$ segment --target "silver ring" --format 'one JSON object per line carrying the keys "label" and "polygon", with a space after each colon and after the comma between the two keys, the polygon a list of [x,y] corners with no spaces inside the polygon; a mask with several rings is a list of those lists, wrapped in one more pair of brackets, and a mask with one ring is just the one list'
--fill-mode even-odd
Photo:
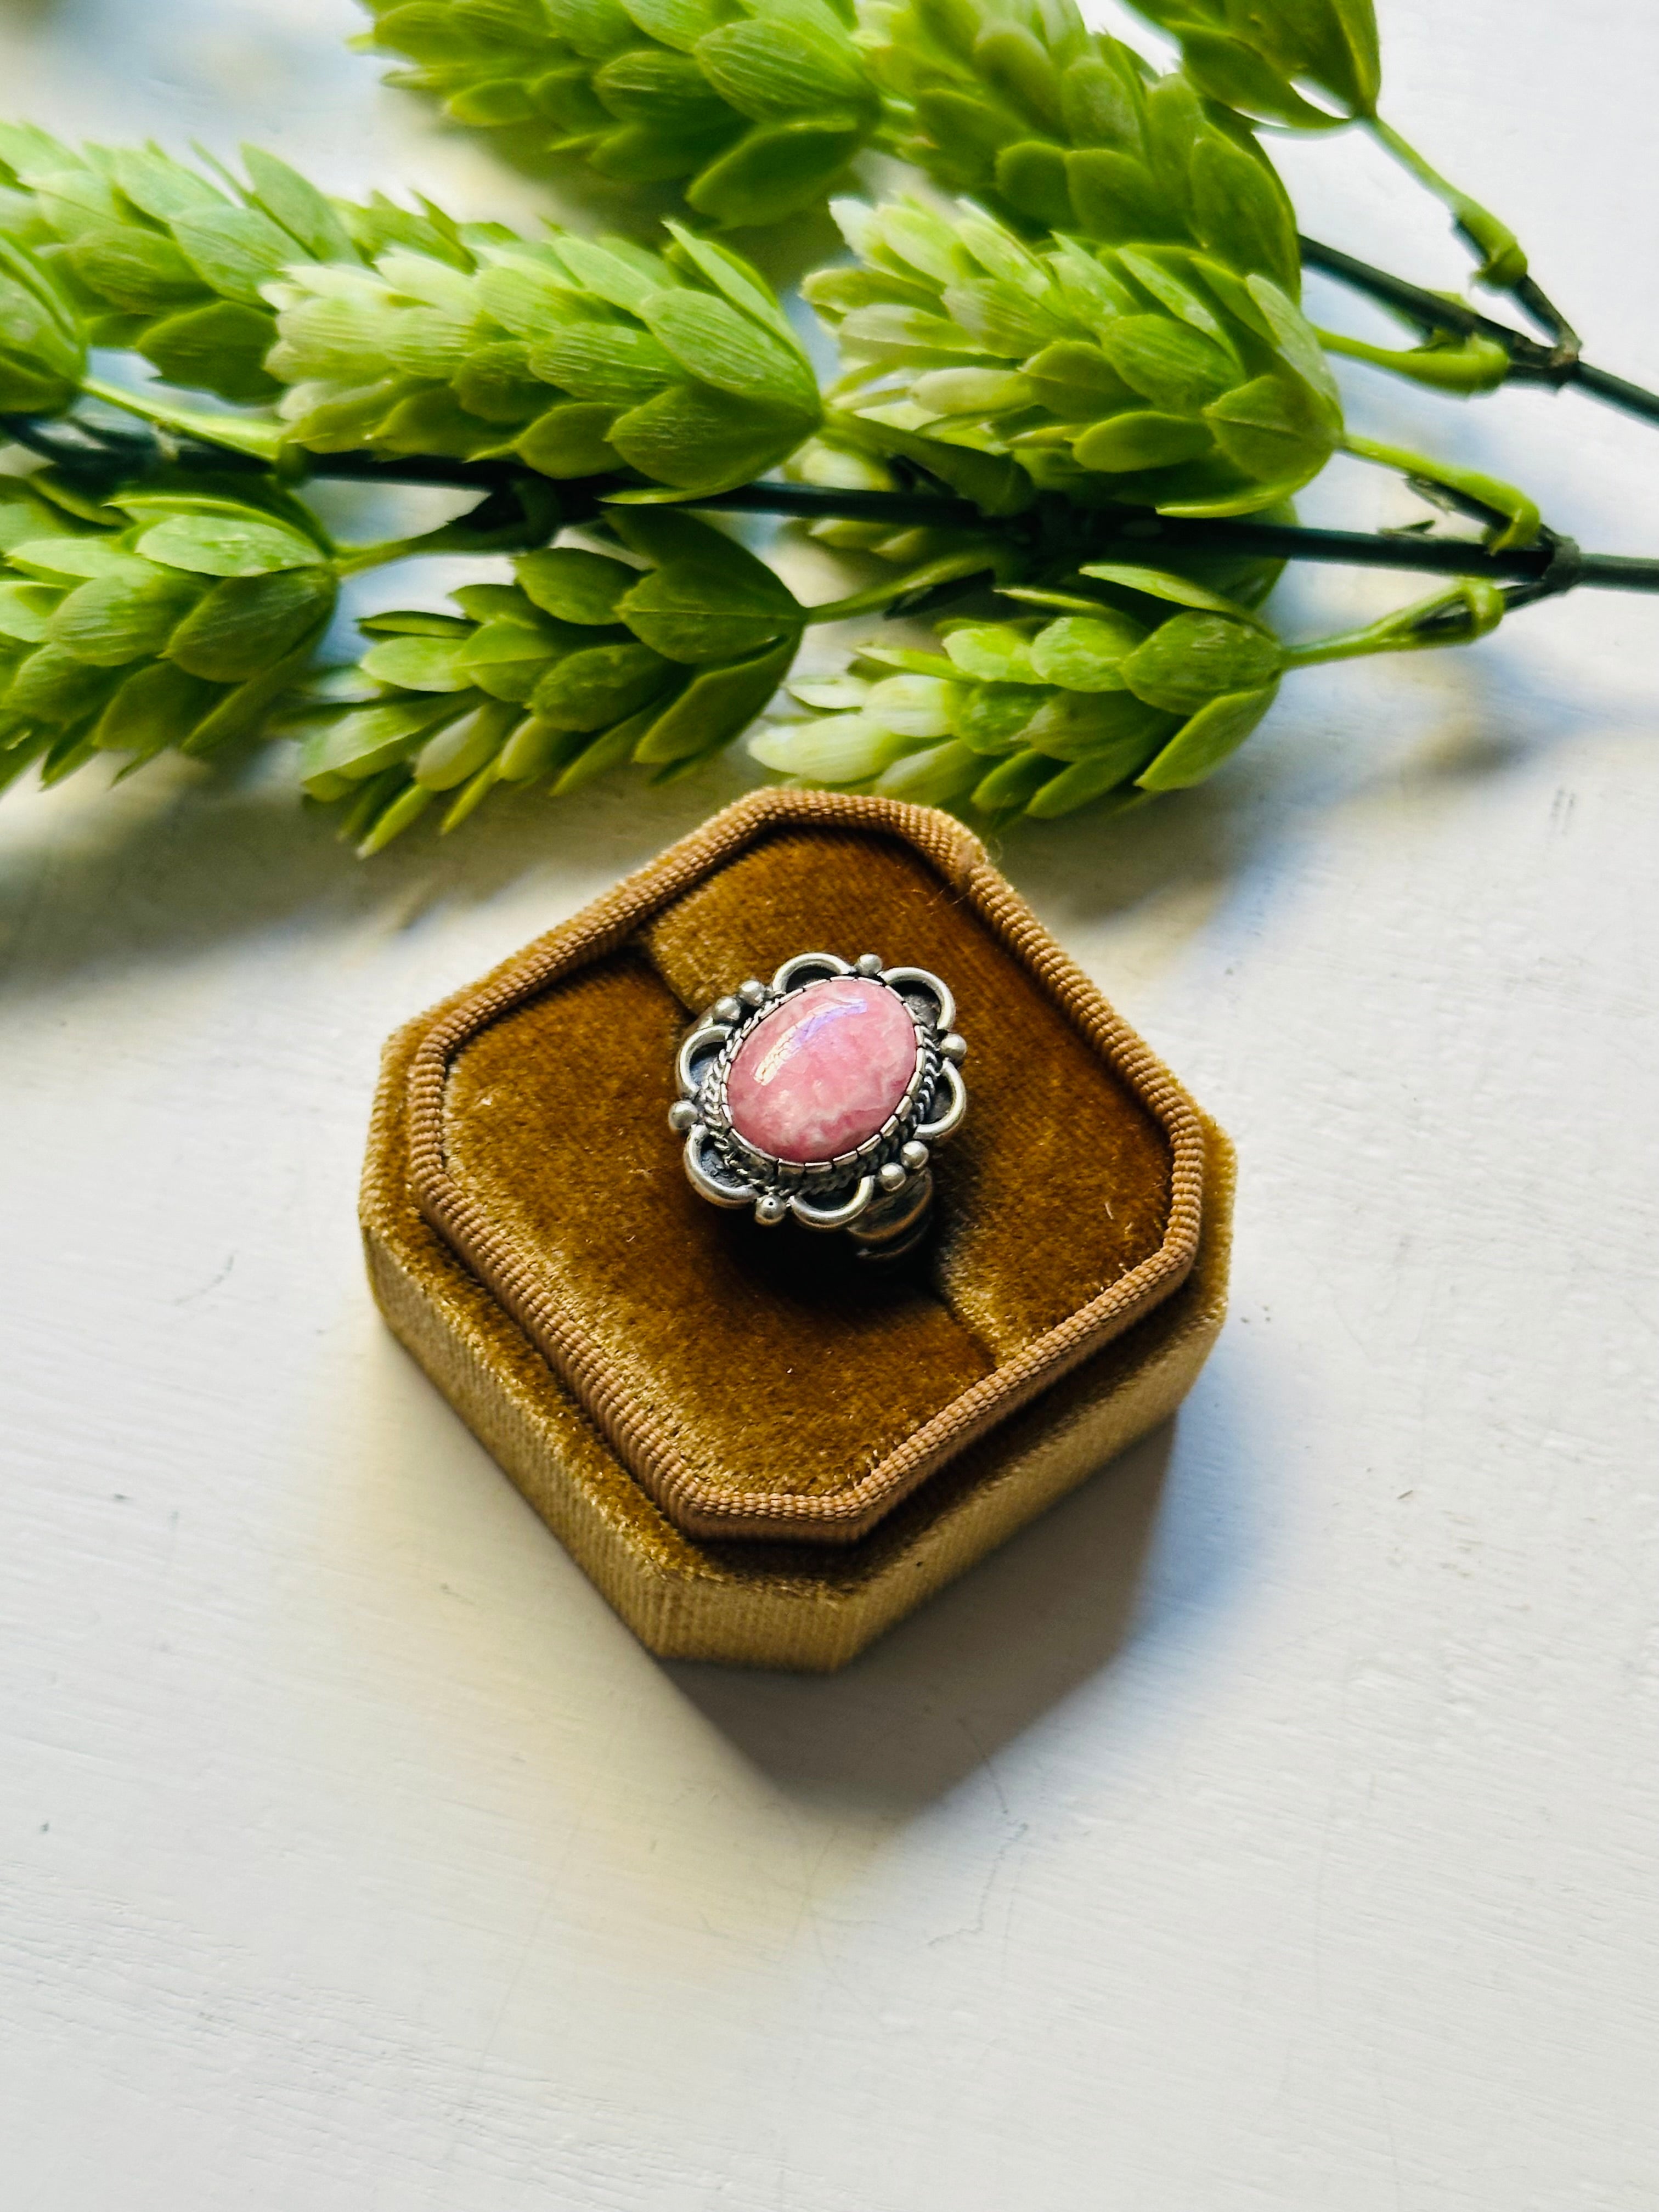
{"label": "silver ring", "polygon": [[757,1224],[774,1229],[791,1218],[810,1230],[847,1232],[861,1260],[894,1260],[913,1251],[926,1234],[933,1196],[932,1150],[961,1127],[969,1099],[960,1066],[967,1053],[949,986],[928,970],[865,954],[853,963],[814,951],[786,960],[769,983],[752,977],[718,1000],[690,1029],[676,1054],[678,1097],[668,1114],[669,1127],[684,1139],[685,1174],[702,1198],[725,1209],[750,1208]]}

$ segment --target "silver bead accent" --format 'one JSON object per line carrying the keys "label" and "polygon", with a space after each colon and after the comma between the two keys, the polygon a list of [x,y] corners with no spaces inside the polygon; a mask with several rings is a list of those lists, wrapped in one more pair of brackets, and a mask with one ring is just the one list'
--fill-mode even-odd
{"label": "silver bead accent", "polygon": [[739,985],[737,996],[747,1008],[753,1009],[763,1004],[769,995],[768,987],[757,979],[749,978]]}
{"label": "silver bead accent", "polygon": [[878,1181],[883,1190],[890,1194],[902,1188],[908,1178],[906,1168],[896,1161],[890,1161],[883,1165],[878,1172]]}
{"label": "silver bead accent", "polygon": [[914,1139],[903,1144],[899,1156],[904,1168],[911,1173],[919,1173],[929,1164],[930,1154],[927,1145]]}
{"label": "silver bead accent", "polygon": [[950,1031],[939,1042],[939,1048],[942,1057],[948,1061],[959,1065],[967,1056],[968,1047],[966,1039],[958,1032]]}
{"label": "silver bead accent", "polygon": [[879,956],[872,953],[866,953],[859,957],[854,964],[856,974],[869,980],[880,976],[884,963]]}
{"label": "silver bead accent", "polygon": [[769,1228],[776,1227],[783,1222],[789,1210],[788,1200],[777,1193],[769,1193],[758,1200],[754,1209],[754,1218],[759,1225]]}
{"label": "silver bead accent", "polygon": [[700,1120],[699,1107],[694,1100],[683,1099],[677,1102],[670,1108],[667,1117],[669,1128],[678,1134],[686,1134]]}
{"label": "silver bead accent", "polygon": [[738,1000],[732,995],[726,995],[717,1000],[710,1011],[709,1020],[724,1024],[734,1024],[742,1018],[744,1009]]}

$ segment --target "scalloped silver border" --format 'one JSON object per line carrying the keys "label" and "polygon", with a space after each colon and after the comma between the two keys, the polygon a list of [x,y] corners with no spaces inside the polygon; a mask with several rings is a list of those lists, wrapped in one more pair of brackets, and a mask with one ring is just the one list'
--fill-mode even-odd
{"label": "scalloped silver border", "polygon": [[[679,1097],[669,1114],[670,1128],[684,1138],[684,1167],[692,1187],[709,1203],[729,1209],[750,1208],[757,1225],[775,1228],[792,1217],[806,1227],[823,1231],[852,1231],[866,1256],[895,1256],[913,1248],[924,1230],[932,1192],[931,1152],[958,1129],[967,1112],[968,1091],[959,1067],[968,1047],[955,1026],[955,997],[942,979],[920,966],[885,964],[873,953],[850,963],[832,953],[809,951],[784,961],[769,983],[751,977],[715,1003],[684,1036],[676,1058]],[[781,1160],[750,1144],[732,1128],[726,1096],[731,1067],[755,1030],[791,996],[838,975],[878,982],[898,996],[916,1030],[916,1060],[903,1097],[881,1128],[854,1150],[826,1160],[801,1163]]]}

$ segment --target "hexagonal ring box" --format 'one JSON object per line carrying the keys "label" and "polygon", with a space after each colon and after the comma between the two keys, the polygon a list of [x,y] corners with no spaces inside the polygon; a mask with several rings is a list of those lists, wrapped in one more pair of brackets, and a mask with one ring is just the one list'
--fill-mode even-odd
{"label": "hexagonal ring box", "polygon": [[[1194,1379],[1223,1320],[1233,1167],[1228,1142],[1047,934],[962,825],[932,811],[872,798],[769,790],[742,800],[489,975],[403,1029],[388,1043],[364,1176],[362,1218],[372,1285],[390,1326],[614,1607],[653,1651],[670,1656],[831,1670],[1171,1413]],[[709,1206],[689,1184],[668,1120],[679,1044],[737,976],[769,975],[803,946],[872,947],[949,979],[974,1048],[971,1111],[935,1166],[934,1218],[922,1248],[886,1270],[861,1267],[848,1241]]]}

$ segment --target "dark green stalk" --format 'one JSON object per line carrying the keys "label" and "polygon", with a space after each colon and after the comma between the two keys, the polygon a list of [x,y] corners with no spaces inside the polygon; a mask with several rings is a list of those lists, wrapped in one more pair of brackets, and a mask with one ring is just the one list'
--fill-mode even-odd
{"label": "dark green stalk", "polygon": [[1299,234],[1298,245],[1304,266],[1316,268],[1400,313],[1425,330],[1443,329],[1485,336],[1502,344],[1535,349],[1540,356],[1547,352],[1538,342],[1454,298],[1443,295],[1378,269],[1348,253]]}
{"label": "dark green stalk", "polygon": [[[1040,556],[1078,562],[1118,554],[1154,565],[1158,553],[1301,561],[1473,577],[1545,587],[1547,596],[1577,586],[1659,592],[1659,558],[1582,553],[1567,539],[1495,550],[1469,540],[1389,532],[1366,533],[1246,520],[1179,518],[1137,508],[1090,511],[1042,498],[1024,515],[990,522],[970,501],[929,493],[845,490],[763,481],[684,501],[702,511],[767,514],[808,520],[846,519],[997,533]],[[416,457],[386,460],[350,452],[306,456],[307,474],[322,479],[470,488],[490,497],[526,484],[544,494],[549,485],[512,463]],[[0,431],[56,465],[89,477],[130,478],[165,456],[125,435],[112,446],[94,443],[85,423],[42,424],[21,418],[0,418]],[[594,519],[610,495],[629,487],[622,478],[599,477],[556,485],[560,521],[568,525]],[[179,441],[165,454],[170,464],[219,470],[246,459],[210,446]],[[81,443],[62,435],[64,430],[82,434]]]}
{"label": "dark green stalk", "polygon": [[1556,351],[1577,358],[1582,343],[1577,331],[1529,274],[1520,278],[1506,288],[1522,309],[1554,337]]}
{"label": "dark green stalk", "polygon": [[1581,361],[1576,363],[1571,380],[1592,396],[1647,421],[1659,422],[1659,395]]}
{"label": "dark green stalk", "polygon": [[[1390,568],[1541,585],[1554,573],[1551,592],[1577,586],[1659,592],[1659,559],[1580,553],[1569,539],[1495,552],[1469,541],[1384,532],[1372,534],[1234,520],[1188,520],[1133,510],[1121,517],[1098,513],[1068,516],[1066,551],[1080,560],[1121,552],[1152,566],[1159,551],[1177,555],[1214,554]],[[925,520],[951,528],[985,527],[985,518],[968,502],[878,493],[848,493],[762,483],[687,503],[706,509],[776,513],[817,519],[846,516],[905,524]],[[1030,518],[997,525],[1005,534],[1031,534]]]}
{"label": "dark green stalk", "polygon": [[1401,314],[1427,334],[1441,330],[1484,337],[1502,347],[1510,356],[1509,381],[1546,384],[1558,389],[1571,386],[1644,420],[1659,422],[1659,395],[1583,361],[1575,339],[1548,345],[1455,299],[1446,298],[1304,235],[1299,239],[1303,262]]}

